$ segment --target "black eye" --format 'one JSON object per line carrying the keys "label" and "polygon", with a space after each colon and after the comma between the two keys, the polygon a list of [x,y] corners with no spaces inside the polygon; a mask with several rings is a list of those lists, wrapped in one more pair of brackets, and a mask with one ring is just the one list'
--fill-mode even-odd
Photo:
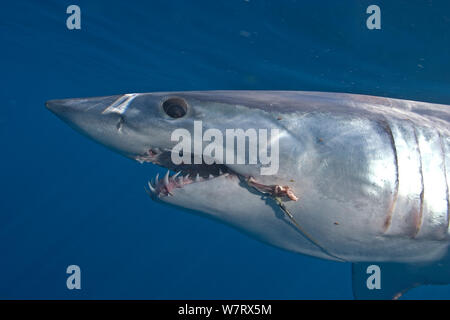
{"label": "black eye", "polygon": [[186,115],[187,111],[187,104],[183,99],[179,98],[170,98],[163,103],[163,108],[166,114],[172,118],[180,118]]}

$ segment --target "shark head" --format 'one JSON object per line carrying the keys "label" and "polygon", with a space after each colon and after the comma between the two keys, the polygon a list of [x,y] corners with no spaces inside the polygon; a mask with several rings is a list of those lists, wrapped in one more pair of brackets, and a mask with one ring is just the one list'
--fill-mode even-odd
{"label": "shark head", "polygon": [[279,141],[287,134],[281,130],[274,114],[246,105],[245,100],[230,100],[227,94],[218,92],[176,92],[167,93],[128,94],[113,96],[74,99],[52,100],[46,103],[47,108],[72,127],[83,134],[109,148],[139,162],[149,162],[160,165],[174,171],[183,171],[193,178],[209,178],[232,172],[243,177],[259,177],[264,180],[274,182],[278,179],[279,159]]}
{"label": "shark head", "polygon": [[280,161],[280,153],[287,144],[291,153],[302,148],[293,148],[292,137],[280,123],[280,115],[266,110],[246,92],[233,93],[212,91],[208,92],[187,92],[128,94],[113,96],[75,99],[51,100],[46,103],[47,108],[76,130],[103,145],[125,156],[142,163],[151,163],[167,168],[167,174],[148,181],[148,192],[152,199],[189,210],[223,222],[268,243],[294,251],[329,258],[295,227],[273,199],[281,199],[294,203],[298,195],[291,186],[295,183],[289,173],[297,170],[297,165],[291,161]]}

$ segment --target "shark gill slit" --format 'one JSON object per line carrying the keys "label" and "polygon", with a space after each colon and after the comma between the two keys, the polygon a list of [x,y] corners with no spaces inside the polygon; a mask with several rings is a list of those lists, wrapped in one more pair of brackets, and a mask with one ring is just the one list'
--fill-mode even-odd
{"label": "shark gill slit", "polygon": [[394,136],[390,125],[388,121],[384,119],[383,123],[383,127],[388,135],[392,149],[394,157],[395,165],[395,183],[394,190],[391,201],[383,227],[383,232],[387,231],[391,225],[393,215],[396,205],[398,199],[399,189],[399,167],[397,149]]}
{"label": "shark gill slit", "polygon": [[308,233],[303,229],[283,203],[282,203],[280,199],[276,197],[272,197],[277,203],[282,211],[287,215],[290,220],[302,235],[309,241],[314,245],[318,247],[322,252],[329,256],[342,262],[347,262],[346,260],[335,255],[329,252],[325,247],[320,244]]}
{"label": "shark gill slit", "polygon": [[284,204],[280,197],[274,196],[268,192],[264,192],[254,186],[250,184],[245,179],[247,187],[251,188],[257,192],[267,196],[275,202],[283,213],[287,216],[289,220],[303,237],[317,247],[324,253],[332,258],[336,259],[342,262],[347,262],[346,260],[335,255],[331,253],[324,247],[320,244],[305,231],[303,227],[297,222],[295,218],[292,214]]}
{"label": "shark gill slit", "polygon": [[449,232],[450,220],[450,198],[448,182],[447,177],[447,172],[446,155],[446,151],[447,151],[444,143],[442,135],[440,131],[438,131],[439,140],[440,140],[441,149],[443,160],[443,170],[444,178],[446,186],[446,190],[447,210],[447,225],[446,229],[447,233]]}
{"label": "shark gill slit", "polygon": [[421,179],[421,183],[422,189],[420,195],[420,205],[419,214],[417,218],[416,220],[415,218],[415,230],[411,238],[415,238],[419,232],[421,227],[423,218],[424,196],[424,191],[425,193],[424,186],[423,168],[422,161],[422,156],[419,142],[416,129],[413,123],[413,130],[416,143],[419,160],[420,164],[419,167]]}

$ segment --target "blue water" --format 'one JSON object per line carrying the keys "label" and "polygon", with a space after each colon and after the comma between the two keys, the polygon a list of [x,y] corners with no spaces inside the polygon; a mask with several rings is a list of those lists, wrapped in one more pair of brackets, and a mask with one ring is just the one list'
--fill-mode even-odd
{"label": "blue water", "polygon": [[[0,298],[110,298],[191,299],[195,298],[274,299],[352,299],[350,265],[320,260],[280,250],[258,242],[222,224],[153,202],[146,196],[143,186],[159,169],[151,165],[139,165],[116,154],[76,133],[44,108],[45,100],[59,98],[110,95],[119,93],[180,90],[237,89],[307,90],[349,92],[450,104],[450,3],[434,1],[234,1],[88,1],[72,0],[34,1],[4,1],[0,8],[1,71],[0,110],[1,167],[0,178]],[[450,298],[450,286],[430,286],[413,289],[404,298]],[[375,3],[381,7],[382,30],[368,30],[365,23],[367,6]],[[66,267],[72,264],[80,265],[82,272],[82,290],[66,289]],[[66,7],[75,3],[81,7],[81,30],[67,30],[66,25]]]}

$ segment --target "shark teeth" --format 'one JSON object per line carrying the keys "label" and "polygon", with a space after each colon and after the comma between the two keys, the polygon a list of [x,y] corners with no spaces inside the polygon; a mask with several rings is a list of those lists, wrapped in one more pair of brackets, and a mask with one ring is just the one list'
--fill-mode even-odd
{"label": "shark teeth", "polygon": [[169,169],[161,180],[159,178],[159,173],[157,173],[155,177],[155,181],[148,181],[148,188],[147,192],[152,196],[154,195],[158,196],[163,195],[172,195],[171,192],[174,188],[181,187],[185,184],[193,182],[191,181],[185,181],[184,176],[178,177],[181,173],[181,170],[170,177],[170,173]]}
{"label": "shark teeth", "polygon": [[169,172],[170,174],[169,170],[168,170],[164,177],[163,183],[164,181],[164,186],[168,186],[169,184]]}
{"label": "shark teeth", "polygon": [[149,180],[148,182],[148,186],[151,192],[154,193],[155,193],[156,190],[155,187],[154,188]]}
{"label": "shark teeth", "polygon": [[172,177],[174,180],[180,173],[181,175],[181,171],[178,172],[174,175]]}
{"label": "shark teeth", "polygon": [[218,175],[209,174],[208,177],[201,177],[199,173],[196,173],[194,177],[194,175],[190,176],[190,172],[183,176],[181,170],[170,176],[170,170],[167,171],[161,180],[158,172],[156,175],[154,181],[148,181],[148,190],[145,188],[147,192],[151,197],[155,196],[159,197],[163,196],[172,195],[171,191],[176,188],[181,188],[185,185],[190,184],[196,182],[201,182],[210,180],[223,175],[225,174],[220,169]]}

